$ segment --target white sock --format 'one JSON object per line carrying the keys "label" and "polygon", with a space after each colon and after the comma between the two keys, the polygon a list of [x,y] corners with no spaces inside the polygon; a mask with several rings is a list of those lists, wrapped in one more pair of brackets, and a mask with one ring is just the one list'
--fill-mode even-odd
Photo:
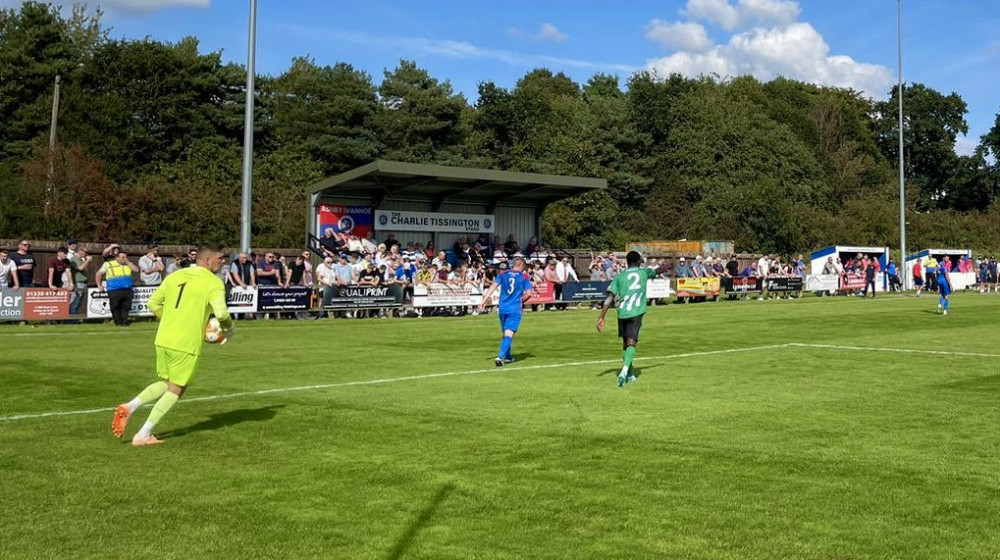
{"label": "white sock", "polygon": [[155,425],[147,420],[140,430],[135,436],[137,438],[146,438],[150,436],[151,432]]}
{"label": "white sock", "polygon": [[627,376],[628,374],[629,368],[626,364],[622,369],[619,375],[622,376]]}
{"label": "white sock", "polygon": [[138,396],[127,403],[128,408],[129,406],[130,413],[134,413],[141,405],[141,403],[138,398]]}

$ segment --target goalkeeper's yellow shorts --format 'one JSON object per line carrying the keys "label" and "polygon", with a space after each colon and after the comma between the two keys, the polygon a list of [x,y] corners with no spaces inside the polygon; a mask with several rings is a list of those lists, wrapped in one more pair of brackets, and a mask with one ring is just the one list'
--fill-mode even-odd
{"label": "goalkeeper's yellow shorts", "polygon": [[181,387],[186,387],[195,373],[200,356],[166,348],[156,345],[156,372],[159,377]]}

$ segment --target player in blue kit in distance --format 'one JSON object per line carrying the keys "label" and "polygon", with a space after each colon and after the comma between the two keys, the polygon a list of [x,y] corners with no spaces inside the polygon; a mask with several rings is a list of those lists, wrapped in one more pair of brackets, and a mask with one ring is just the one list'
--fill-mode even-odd
{"label": "player in blue kit in distance", "polygon": [[482,313],[495,290],[500,290],[499,309],[499,318],[503,335],[498,354],[495,360],[495,365],[500,368],[506,363],[512,363],[514,359],[511,353],[512,340],[519,327],[523,312],[523,304],[532,296],[532,287],[529,278],[524,272],[525,261],[519,257],[514,259],[512,268],[499,273],[483,297],[483,302],[478,306]]}
{"label": "player in blue kit in distance", "polygon": [[948,271],[950,267],[950,257],[945,256],[943,261],[937,266],[937,286],[939,293],[939,300],[937,313],[943,313],[943,315],[948,315],[950,295],[953,290],[953,285],[950,279],[950,275]]}

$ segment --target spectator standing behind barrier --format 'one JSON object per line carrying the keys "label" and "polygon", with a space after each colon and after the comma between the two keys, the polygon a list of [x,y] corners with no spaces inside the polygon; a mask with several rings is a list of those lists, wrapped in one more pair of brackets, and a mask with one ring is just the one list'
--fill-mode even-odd
{"label": "spectator standing behind barrier", "polygon": [[87,253],[86,249],[78,248],[74,255],[69,255],[69,261],[71,265],[74,284],[74,290],[70,305],[70,315],[76,315],[80,313],[80,309],[86,296],[88,284],[88,278],[87,269],[92,259]]}
{"label": "spectator standing behind barrier", "polygon": [[305,265],[305,260],[302,255],[298,255],[291,264],[288,265],[285,287],[292,286],[304,286]]}
{"label": "spectator standing behind barrier", "polygon": [[674,273],[676,278],[687,278],[693,276],[692,270],[688,264],[685,257],[679,257],[678,264],[675,268]]}
{"label": "spectator standing behind barrier", "polygon": [[916,296],[919,297],[922,291],[924,283],[922,273],[922,269],[921,262],[918,258],[912,268],[912,274],[914,285],[916,289]]}
{"label": "spectator standing behind barrier", "polygon": [[257,264],[256,273],[257,283],[262,286],[276,286],[282,283],[284,269],[281,264],[277,262],[276,255],[271,252],[267,252],[262,260]]}
{"label": "spectator standing behind barrier", "polygon": [[178,263],[180,268],[186,268],[191,266],[196,263],[197,257],[197,249],[193,248],[188,251],[186,256]]}
{"label": "spectator standing behind barrier", "polygon": [[937,270],[938,262],[933,256],[929,256],[924,266],[927,286],[929,291],[937,291]]}
{"label": "spectator standing behind barrier", "polygon": [[757,260],[757,265],[756,272],[758,277],[765,278],[767,277],[770,269],[770,263],[767,255],[763,255]]}
{"label": "spectator standing behind barrier", "polygon": [[230,264],[228,269],[227,282],[230,286],[248,287],[256,285],[256,274],[255,267],[253,263],[245,252],[241,252],[236,260]]}
{"label": "spectator standing behind barrier", "polygon": [[901,281],[898,275],[898,271],[894,260],[890,258],[886,270],[886,275],[887,273],[890,292],[897,292],[901,286]]}
{"label": "spectator standing behind barrier", "polygon": [[16,289],[20,288],[19,278],[17,272],[17,265],[10,257],[8,249],[0,249],[0,288],[11,288]]}
{"label": "spectator standing behind barrier", "polygon": [[869,262],[864,271],[865,277],[865,287],[862,293],[862,297],[867,297],[868,291],[870,286],[871,292],[871,297],[875,298],[875,277],[877,269],[872,262]]}
{"label": "spectator standing behind barrier", "polygon": [[823,267],[822,274],[827,275],[837,275],[838,273],[834,260],[831,255],[827,260]]}
{"label": "spectator standing behind barrier", "polygon": [[9,255],[17,266],[18,281],[21,288],[28,288],[34,286],[34,269],[36,264],[36,260],[34,254],[30,252],[30,243],[26,240],[20,240],[17,252]]}
{"label": "spectator standing behind barrier", "polygon": [[736,255],[731,255],[725,266],[726,277],[735,278],[740,276],[740,271],[739,264],[735,256]]}
{"label": "spectator standing behind barrier", "polygon": [[55,258],[51,259],[48,264],[47,279],[48,288],[52,290],[72,289],[73,285],[73,281],[70,269],[70,265],[67,259],[67,249],[64,247],[59,247]]}
{"label": "spectator standing behind barrier", "polygon": [[146,254],[142,256],[139,260],[140,282],[146,286],[157,286],[162,283],[163,274],[166,270],[162,260],[158,254],[158,245],[152,245],[148,247]]}
{"label": "spectator standing behind barrier", "polygon": [[117,248],[111,251],[115,257],[105,262],[97,274],[97,283],[100,290],[108,292],[109,308],[116,326],[127,327],[129,314],[133,297],[133,289],[134,281],[132,275],[139,271],[138,267],[129,261],[126,253]]}

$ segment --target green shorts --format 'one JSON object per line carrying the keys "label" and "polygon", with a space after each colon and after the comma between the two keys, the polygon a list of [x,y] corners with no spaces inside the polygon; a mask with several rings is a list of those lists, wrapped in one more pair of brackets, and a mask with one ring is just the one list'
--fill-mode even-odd
{"label": "green shorts", "polygon": [[195,373],[200,356],[166,348],[159,346],[155,346],[156,358],[156,372],[158,376],[174,384],[185,388]]}

